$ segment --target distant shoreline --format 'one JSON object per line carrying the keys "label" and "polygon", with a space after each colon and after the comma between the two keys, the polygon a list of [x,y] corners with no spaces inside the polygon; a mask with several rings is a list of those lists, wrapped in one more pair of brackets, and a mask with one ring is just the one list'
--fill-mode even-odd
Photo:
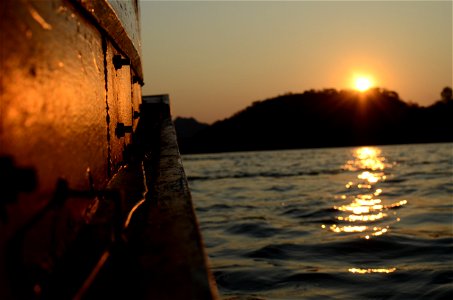
{"label": "distant shoreline", "polygon": [[[175,118],[175,124],[181,153],[210,153],[269,150],[350,147],[365,145],[382,145],[444,143],[453,142],[453,130],[449,120],[453,114],[453,101],[450,94],[442,94],[444,98],[427,107],[423,107],[402,101],[396,92],[377,88],[362,93],[351,91],[339,91],[332,89],[317,91],[312,90],[299,94],[288,94],[257,102],[228,118],[210,125],[200,123],[192,118]],[[444,88],[449,92],[451,88]]]}

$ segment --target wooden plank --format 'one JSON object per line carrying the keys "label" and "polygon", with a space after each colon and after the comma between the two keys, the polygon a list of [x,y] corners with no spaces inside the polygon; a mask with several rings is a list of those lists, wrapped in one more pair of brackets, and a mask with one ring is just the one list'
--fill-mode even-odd
{"label": "wooden plank", "polygon": [[131,61],[135,75],[139,77],[142,82],[143,80],[143,76],[141,60],[141,55],[140,32],[138,18],[138,1],[132,0],[115,1],[101,0],[94,1],[90,0],[73,0],[80,4],[85,9],[87,13],[91,15],[115,43],[116,47],[124,53]]}
{"label": "wooden plank", "polygon": [[123,162],[123,153],[127,145],[131,143],[131,133],[126,133],[119,135],[117,131],[118,125],[120,122],[125,126],[132,126],[132,102],[131,98],[132,90],[131,73],[129,65],[125,65],[120,68],[115,67],[112,62],[115,56],[122,57],[120,53],[111,42],[107,42],[105,56],[107,64],[106,66],[107,90],[107,115],[109,135],[109,164],[110,174],[115,174]]}
{"label": "wooden plank", "polygon": [[146,198],[149,203],[149,208],[144,225],[141,247],[140,262],[144,269],[143,276],[149,287],[146,292],[147,299],[218,299],[214,281],[207,265],[207,260],[193,206],[190,192],[182,164],[176,140],[176,135],[169,111],[168,104],[144,104],[142,112],[147,117],[147,110],[152,110],[154,106],[161,105],[164,109],[159,133],[160,137],[160,144],[158,153],[151,148],[145,147],[145,157],[150,159],[144,161],[145,171],[149,191]]}

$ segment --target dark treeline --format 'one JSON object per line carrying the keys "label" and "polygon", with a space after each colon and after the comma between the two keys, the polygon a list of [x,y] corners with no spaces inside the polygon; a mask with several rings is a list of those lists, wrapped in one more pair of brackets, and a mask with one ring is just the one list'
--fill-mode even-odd
{"label": "dark treeline", "polygon": [[190,118],[191,128],[198,127],[188,133],[184,126],[185,119],[175,120],[181,153],[197,153],[260,150],[372,145],[437,142],[449,142],[453,140],[451,120],[453,116],[453,104],[451,88],[443,88],[441,95],[442,99],[428,107],[421,107],[416,104],[403,102],[396,92],[378,88],[371,89],[364,93],[348,90],[325,89],[320,91],[312,90],[299,94],[287,94],[263,101],[257,101],[250,106],[228,118],[210,125],[196,126]]}

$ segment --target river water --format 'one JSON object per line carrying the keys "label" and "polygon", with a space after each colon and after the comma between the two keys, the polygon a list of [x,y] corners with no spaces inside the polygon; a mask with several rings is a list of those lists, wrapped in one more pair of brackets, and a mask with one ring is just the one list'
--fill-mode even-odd
{"label": "river water", "polygon": [[182,156],[211,267],[223,299],[449,299],[453,294],[453,144],[426,144],[347,148],[314,149],[192,155]]}

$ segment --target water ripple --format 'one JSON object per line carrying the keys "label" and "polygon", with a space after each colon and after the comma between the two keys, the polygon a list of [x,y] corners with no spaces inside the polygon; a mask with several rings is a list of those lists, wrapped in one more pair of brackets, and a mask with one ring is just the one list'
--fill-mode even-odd
{"label": "water ripple", "polygon": [[282,151],[212,154],[185,156],[183,159],[211,266],[223,299],[234,300],[323,299],[450,299],[453,294],[453,191],[452,144],[437,144],[350,148],[316,149]]}

